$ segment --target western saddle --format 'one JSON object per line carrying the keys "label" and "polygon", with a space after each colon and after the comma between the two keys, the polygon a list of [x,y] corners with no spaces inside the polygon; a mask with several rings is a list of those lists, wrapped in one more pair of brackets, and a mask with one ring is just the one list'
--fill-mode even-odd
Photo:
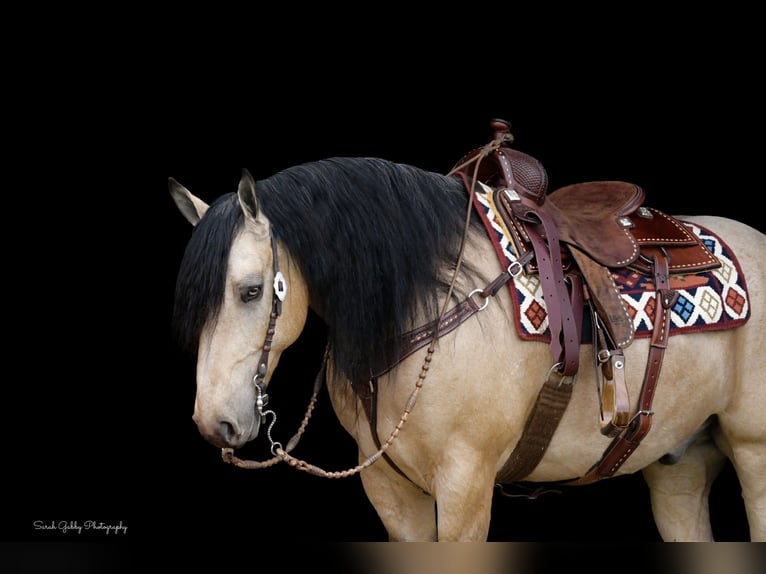
{"label": "western saddle", "polygon": [[[554,360],[518,444],[496,478],[499,483],[518,482],[528,475],[541,460],[569,401],[578,369],[584,310],[589,308],[591,337],[594,349],[594,364],[597,372],[601,433],[614,438],[599,461],[584,475],[566,484],[587,484],[613,475],[648,433],[651,425],[651,405],[669,335],[670,311],[679,296],[670,286],[670,275],[705,271],[719,267],[721,263],[682,222],[658,210],[643,206],[645,191],[637,185],[620,181],[594,181],[567,185],[547,194],[548,176],[540,161],[509,146],[513,140],[508,122],[498,119],[491,122],[495,138],[486,146],[471,151],[458,162],[451,172],[462,176],[472,196],[477,182],[485,185],[527,274],[539,277],[548,316],[551,352]],[[632,343],[635,333],[632,318],[625,306],[609,269],[626,267],[653,278],[656,294],[655,313],[649,353],[637,410],[632,415],[625,378],[624,349]]]}

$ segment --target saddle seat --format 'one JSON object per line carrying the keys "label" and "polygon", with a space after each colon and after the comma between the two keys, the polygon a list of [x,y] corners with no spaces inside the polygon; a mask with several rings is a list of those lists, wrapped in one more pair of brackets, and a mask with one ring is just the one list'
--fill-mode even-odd
{"label": "saddle seat", "polygon": [[575,246],[602,265],[609,267],[622,267],[631,263],[637,259],[640,251],[639,245],[629,229],[634,225],[629,217],[643,202],[645,194],[642,188],[634,184],[618,181],[596,181],[570,185],[558,189],[545,198],[544,205],[556,226],[561,241]]}

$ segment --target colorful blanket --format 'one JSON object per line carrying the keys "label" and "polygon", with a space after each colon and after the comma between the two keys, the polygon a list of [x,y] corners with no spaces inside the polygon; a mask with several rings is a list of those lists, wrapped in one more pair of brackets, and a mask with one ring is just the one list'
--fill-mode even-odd
{"label": "colorful blanket", "polygon": [[[671,287],[679,292],[679,297],[672,309],[670,335],[709,330],[724,330],[741,326],[749,319],[750,310],[745,277],[733,252],[722,240],[711,231],[688,222],[682,222],[699,237],[721,263],[721,267],[707,272],[672,277]],[[547,313],[539,278],[535,275],[522,274],[508,283],[516,312],[516,327],[520,337],[527,340],[549,341]],[[649,337],[653,328],[655,295],[653,278],[623,267],[611,271],[627,310],[633,319],[636,338]],[[504,267],[517,260],[518,256],[499,215],[495,210],[489,195],[477,191],[474,195],[475,205],[490,235],[500,262]]]}

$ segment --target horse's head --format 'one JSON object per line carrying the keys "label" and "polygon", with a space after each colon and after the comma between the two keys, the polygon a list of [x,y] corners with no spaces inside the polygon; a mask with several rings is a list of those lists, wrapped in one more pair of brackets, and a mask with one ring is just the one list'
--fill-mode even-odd
{"label": "horse's head", "polygon": [[215,446],[236,448],[257,437],[261,421],[264,392],[283,351],[298,338],[305,325],[308,309],[308,293],[300,271],[289,261],[287,252],[279,247],[272,234],[270,223],[260,208],[253,177],[244,170],[236,196],[230,194],[209,205],[171,178],[169,188],[176,205],[195,230],[184,255],[176,286],[175,320],[180,335],[197,345],[197,387],[193,418],[203,436]]}

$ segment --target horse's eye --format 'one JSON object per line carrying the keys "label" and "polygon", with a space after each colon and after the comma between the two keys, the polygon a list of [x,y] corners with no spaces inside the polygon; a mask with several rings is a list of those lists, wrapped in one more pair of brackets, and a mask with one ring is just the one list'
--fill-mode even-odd
{"label": "horse's eye", "polygon": [[260,298],[262,294],[262,285],[251,285],[242,288],[241,295],[242,301],[246,303],[250,301],[256,300]]}

